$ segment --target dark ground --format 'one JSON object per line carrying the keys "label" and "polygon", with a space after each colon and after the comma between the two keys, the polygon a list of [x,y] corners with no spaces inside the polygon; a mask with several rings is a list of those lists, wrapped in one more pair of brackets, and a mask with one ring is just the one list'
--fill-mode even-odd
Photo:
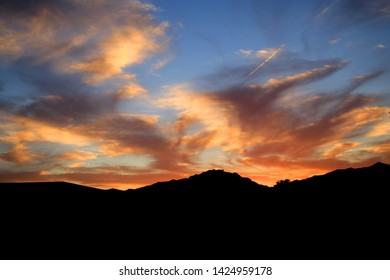
{"label": "dark ground", "polygon": [[390,208],[390,165],[378,163],[366,168],[338,170],[324,175],[277,185],[274,189],[259,185],[234,173],[213,170],[185,179],[159,183],[136,190],[123,191],[111,190],[105,191],[62,182],[46,183],[34,183],[0,184],[1,238],[0,259],[390,259],[390,237],[388,227]]}

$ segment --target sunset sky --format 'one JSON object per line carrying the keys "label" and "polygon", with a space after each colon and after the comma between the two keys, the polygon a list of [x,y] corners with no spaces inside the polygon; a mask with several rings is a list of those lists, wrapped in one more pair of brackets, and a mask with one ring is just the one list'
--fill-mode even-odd
{"label": "sunset sky", "polygon": [[279,179],[299,179],[341,168],[367,166],[379,161],[390,164],[390,0],[204,0],[190,1],[168,0],[145,1],[129,0],[0,0],[0,181],[66,181],[104,188],[133,188],[164,180],[177,179],[211,169],[223,169],[271,186]]}

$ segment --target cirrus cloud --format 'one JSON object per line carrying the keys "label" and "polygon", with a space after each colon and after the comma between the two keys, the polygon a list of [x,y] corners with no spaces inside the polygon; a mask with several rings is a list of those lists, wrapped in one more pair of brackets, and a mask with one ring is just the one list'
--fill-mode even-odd
{"label": "cirrus cloud", "polygon": [[[249,176],[256,177],[254,170],[265,170],[277,173],[284,172],[294,178],[301,178],[317,172],[350,166],[363,166],[378,161],[390,161],[388,146],[375,150],[368,147],[375,147],[377,137],[388,137],[380,130],[387,125],[387,113],[389,109],[384,94],[356,93],[357,89],[381,76],[385,71],[377,71],[352,77],[343,88],[333,91],[317,91],[305,92],[304,87],[327,78],[349,66],[345,60],[335,60],[311,62],[313,68],[300,72],[301,66],[296,69],[294,74],[270,78],[262,83],[238,84],[221,89],[208,91],[198,91],[187,85],[180,85],[168,88],[166,96],[158,101],[159,106],[176,109],[180,115],[175,126],[196,122],[202,124],[187,134],[183,128],[181,138],[186,140],[197,139],[198,149],[208,150],[219,148],[225,152],[234,155],[229,162],[225,162],[221,167],[239,170],[244,166],[242,173],[251,172]],[[284,57],[280,57],[271,63],[269,69],[278,64]],[[301,167],[300,172],[287,172],[295,167]]]}
{"label": "cirrus cloud", "polygon": [[126,92],[130,89],[138,88],[138,92],[146,91],[137,82],[133,75],[127,74],[127,68],[141,63],[155,54],[165,49],[169,40],[166,35],[166,31],[169,25],[167,22],[157,22],[151,14],[155,9],[154,5],[141,3],[137,0],[126,1],[124,0],[116,1],[115,5],[111,5],[109,1],[81,1],[65,0],[47,1],[41,0],[32,2],[18,1],[0,1],[0,59],[11,65],[17,61],[28,59],[28,65],[47,65],[53,72],[62,74],[75,73],[81,75],[84,82],[93,84],[115,80],[115,84],[118,89]]}

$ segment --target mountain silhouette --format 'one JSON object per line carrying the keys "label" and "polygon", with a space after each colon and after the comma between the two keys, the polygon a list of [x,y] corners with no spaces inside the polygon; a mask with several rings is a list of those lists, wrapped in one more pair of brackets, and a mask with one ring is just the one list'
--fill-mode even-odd
{"label": "mountain silhouette", "polygon": [[173,180],[166,182],[160,182],[152,185],[137,189],[136,192],[142,194],[155,195],[153,194],[164,195],[188,195],[195,196],[193,195],[208,196],[215,196],[238,195],[250,192],[256,193],[257,192],[266,191],[270,188],[264,185],[260,185],[248,178],[242,178],[239,174],[226,172],[222,170],[209,170],[200,174],[194,175],[188,178],[177,180]]}
{"label": "mountain silhouette", "polygon": [[332,191],[341,192],[371,192],[373,188],[377,189],[382,188],[382,191],[387,191],[388,184],[384,179],[389,173],[389,165],[379,162],[369,167],[367,167],[354,169],[352,168],[336,170],[328,173],[324,175],[316,176],[306,179],[293,181],[287,184],[281,184],[295,191],[299,188],[303,190],[307,190],[311,189],[314,191],[328,192]]}
{"label": "mountain silhouette", "polygon": [[0,258],[7,259],[202,259],[390,259],[389,233],[387,226],[390,193],[389,186],[390,166],[381,162],[368,167],[343,169],[301,180],[281,181],[273,188],[261,185],[236,173],[231,173],[220,170],[210,170],[184,179],[161,182],[133,190],[124,191],[114,190],[102,190],[64,182],[40,183],[0,183],[0,210],[2,214],[2,225]]}

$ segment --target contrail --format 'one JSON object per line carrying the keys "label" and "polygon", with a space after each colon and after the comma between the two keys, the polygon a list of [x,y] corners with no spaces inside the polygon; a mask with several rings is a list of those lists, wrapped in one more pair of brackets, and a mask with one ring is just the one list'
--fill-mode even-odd
{"label": "contrail", "polygon": [[322,16],[327,13],[328,13],[329,10],[333,8],[333,6],[340,0],[334,0],[331,4],[321,10],[320,13],[314,18],[318,18]]}
{"label": "contrail", "polygon": [[[339,3],[339,0],[334,0],[327,6],[322,9],[321,10],[314,18],[311,19],[314,21],[320,18],[326,14],[332,9],[333,9],[333,5],[334,7],[338,1]],[[296,35],[300,35],[300,34],[304,33],[307,27],[303,27],[301,30],[296,33]]]}
{"label": "contrail", "polygon": [[261,63],[252,71],[247,75],[243,81],[243,82],[247,81],[250,77],[262,67],[270,60],[281,50],[282,50],[283,46],[277,49],[267,58]]}

